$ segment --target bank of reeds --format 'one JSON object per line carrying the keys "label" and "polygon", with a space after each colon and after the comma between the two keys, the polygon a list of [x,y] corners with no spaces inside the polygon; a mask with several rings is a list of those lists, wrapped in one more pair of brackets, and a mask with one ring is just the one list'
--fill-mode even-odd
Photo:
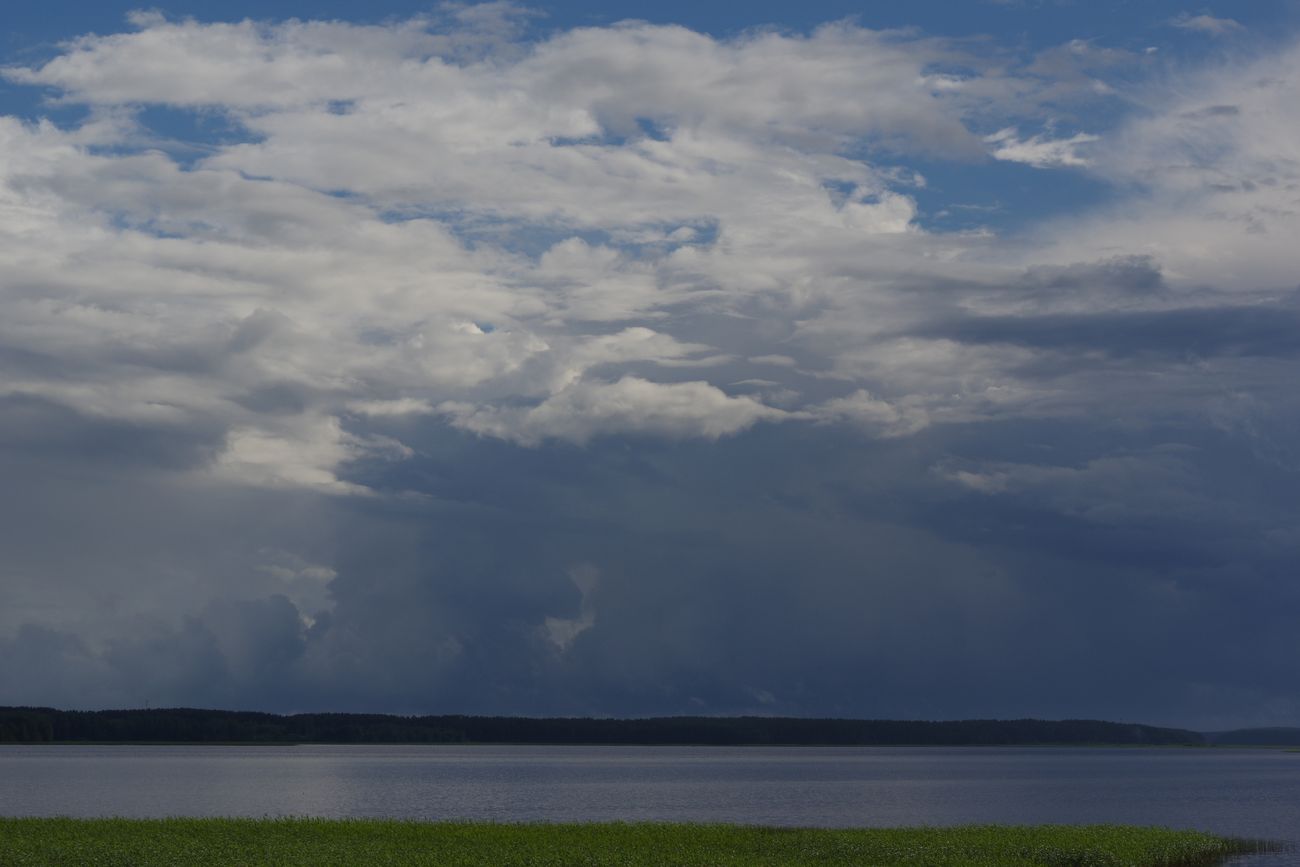
{"label": "bank of reeds", "polygon": [[102,867],[169,865],[445,865],[449,867],[575,865],[753,867],[765,865],[909,865],[978,867],[982,865],[1100,867],[1112,865],[1211,865],[1248,844],[1197,832],[1126,826],[976,826],[947,828],[855,829],[810,829],[667,823],[512,824],[300,819],[128,819],[0,818],[0,865],[96,865]]}

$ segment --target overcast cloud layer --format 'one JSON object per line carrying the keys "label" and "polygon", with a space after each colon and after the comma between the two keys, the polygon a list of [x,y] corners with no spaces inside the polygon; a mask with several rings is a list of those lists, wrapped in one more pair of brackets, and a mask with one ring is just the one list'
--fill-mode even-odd
{"label": "overcast cloud layer", "polygon": [[[555,714],[767,713],[885,717],[1110,717],[1203,726],[1300,722],[1300,402],[1296,395],[1300,332],[1300,42],[1177,64],[1083,40],[1024,55],[993,40],[947,40],[839,21],[805,34],[762,29],[726,39],[636,22],[533,36],[527,12],[496,3],[378,25],[312,21],[212,23],[137,13],[121,33],[76,38],[43,62],[5,68],[8,83],[41,90],[53,121],[0,116],[0,703]],[[963,174],[995,195],[999,177],[1039,190],[1040,212],[1002,229],[980,214],[1003,206],[931,186],[930,167]],[[1215,44],[1251,36],[1231,19],[1187,14],[1168,26]],[[1053,206],[1056,184],[1089,185],[1087,204]]]}

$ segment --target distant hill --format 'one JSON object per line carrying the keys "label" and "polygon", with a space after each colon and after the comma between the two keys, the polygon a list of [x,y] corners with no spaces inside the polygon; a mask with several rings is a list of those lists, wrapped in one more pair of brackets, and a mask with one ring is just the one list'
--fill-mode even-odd
{"label": "distant hill", "polygon": [[1264,727],[1262,728],[1239,729],[1229,731],[1205,733],[1205,737],[1211,745],[1265,746],[1300,746],[1300,728],[1288,727]]}
{"label": "distant hill", "polygon": [[1047,721],[1032,719],[1010,720],[914,721],[757,717],[670,717],[637,719],[488,717],[453,715],[431,716],[320,713],[287,715],[182,708],[135,710],[65,711],[48,708],[0,707],[0,742],[18,743],[91,742],[256,743],[466,743],[680,745],[1205,745],[1205,736],[1194,731],[1092,720]]}

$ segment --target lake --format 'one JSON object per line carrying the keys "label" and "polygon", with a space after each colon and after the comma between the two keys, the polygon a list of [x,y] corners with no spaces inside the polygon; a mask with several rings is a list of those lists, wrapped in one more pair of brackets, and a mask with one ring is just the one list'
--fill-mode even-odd
{"label": "lake", "polygon": [[[1252,749],[1106,748],[881,748],[429,746],[144,746],[0,746],[0,816],[294,816],[515,821],[656,820],[818,826],[880,826],[985,823],[1128,823],[1200,829],[1229,835],[1300,841],[1300,753]],[[1242,865],[1300,865],[1300,854],[1289,852],[1251,858]]]}

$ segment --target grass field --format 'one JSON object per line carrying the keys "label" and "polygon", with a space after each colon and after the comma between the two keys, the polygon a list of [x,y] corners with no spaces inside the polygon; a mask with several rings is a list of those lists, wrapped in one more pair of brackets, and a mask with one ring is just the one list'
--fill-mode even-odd
{"label": "grass field", "polygon": [[769,865],[1070,865],[1074,867],[1116,865],[1207,865],[1243,848],[1241,843],[1200,833],[1122,826],[1046,826],[823,830],[713,825],[651,824],[532,825],[295,819],[174,819],[154,820],[0,819],[0,865],[290,865],[469,865],[489,867],[508,865]]}

